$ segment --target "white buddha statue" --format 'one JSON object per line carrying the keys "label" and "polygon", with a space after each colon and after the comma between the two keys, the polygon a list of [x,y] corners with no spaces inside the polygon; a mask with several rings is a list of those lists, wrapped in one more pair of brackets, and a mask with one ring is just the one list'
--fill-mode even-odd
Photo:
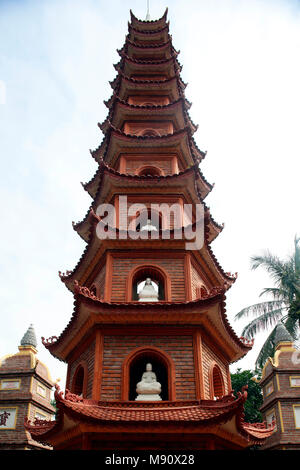
{"label": "white buddha statue", "polygon": [[146,372],[143,373],[141,380],[136,387],[136,391],[138,394],[136,401],[158,401],[162,400],[159,395],[161,392],[161,384],[157,381],[156,374],[152,370],[152,364],[148,363],[146,366]]}
{"label": "white buddha statue", "polygon": [[150,278],[147,278],[145,282],[144,286],[140,293],[138,294],[139,298],[139,301],[144,302],[154,302],[158,301],[158,293],[155,289]]}
{"label": "white buddha statue", "polygon": [[141,231],[157,231],[157,227],[155,227],[155,226],[151,224],[151,219],[148,219],[146,225],[144,225],[141,229]]}

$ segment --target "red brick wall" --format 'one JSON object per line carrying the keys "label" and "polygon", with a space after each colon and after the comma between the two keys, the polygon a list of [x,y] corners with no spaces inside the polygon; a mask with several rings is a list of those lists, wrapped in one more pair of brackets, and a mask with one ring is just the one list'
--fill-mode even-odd
{"label": "red brick wall", "polygon": [[16,354],[5,359],[2,363],[0,368],[0,372],[9,371],[24,371],[31,370],[32,368],[30,355],[20,355]]}
{"label": "red brick wall", "polygon": [[48,369],[43,363],[38,360],[37,359],[36,372],[36,373],[47,381],[51,380],[50,376],[49,378],[49,373]]}
{"label": "red brick wall", "polygon": [[41,413],[41,414],[46,416],[45,419],[50,420],[53,415],[44,410],[43,408],[38,406],[34,404],[30,404],[29,411],[29,419],[33,422],[36,416],[35,415],[36,412]]}
{"label": "red brick wall", "polygon": [[203,282],[199,274],[193,265],[191,265],[191,284],[192,296],[192,300],[199,298],[199,292],[197,292],[203,283]]}
{"label": "red brick wall", "polygon": [[135,258],[114,258],[113,261],[112,287],[111,300],[114,301],[125,301],[126,297],[126,281],[130,272],[135,266],[142,265],[149,265],[154,264],[164,269],[171,279],[171,301],[185,301],[185,283],[184,260],[183,258],[164,259],[161,256],[161,259],[153,258],[146,259],[142,258],[141,259]]}
{"label": "red brick wall", "polygon": [[81,362],[85,362],[87,365],[88,376],[87,379],[87,385],[86,398],[92,398],[92,388],[93,384],[94,366],[95,344],[94,340],[87,348],[73,363],[69,365],[70,372],[69,373],[69,379],[66,388],[71,389],[74,374],[78,366]]}
{"label": "red brick wall", "polygon": [[17,374],[17,373],[12,376],[5,374],[0,373],[0,381],[6,379],[21,380],[20,385],[20,389],[18,390],[0,390],[0,405],[2,400],[6,400],[8,397],[15,396],[19,398],[20,394],[27,397],[30,391],[31,377],[32,376],[22,376]]}
{"label": "red brick wall", "polygon": [[13,445],[23,444],[24,447],[26,442],[27,444],[27,439],[24,426],[24,420],[27,416],[28,403],[10,403],[8,404],[0,403],[1,407],[13,408],[17,408],[17,413],[16,428],[8,430],[0,429],[0,450],[2,447],[2,445],[6,445],[15,444]]}
{"label": "red brick wall", "polygon": [[300,376],[300,369],[298,374],[293,372],[292,373],[284,374],[278,374],[278,376],[280,388],[281,396],[284,391],[285,396],[294,397],[298,397],[300,402],[300,387],[291,387],[290,382],[290,377],[296,376]]}
{"label": "red brick wall", "polygon": [[294,401],[287,401],[281,402],[282,417],[283,421],[284,429],[284,435],[287,435],[290,442],[291,443],[295,443],[299,444],[299,449],[300,447],[300,429],[296,429],[295,426],[295,422],[293,409],[293,405],[298,404],[299,406],[300,404],[300,395],[298,403]]}
{"label": "red brick wall", "polygon": [[[25,446],[29,447],[28,446],[28,433],[26,433],[24,426],[24,419],[28,417],[32,421],[34,420],[36,411],[40,412],[47,416],[47,420],[51,418],[51,414],[46,412],[42,409],[34,405],[27,403],[14,403],[12,402],[8,404],[0,404],[0,406],[5,406],[8,408],[17,408],[17,416],[16,425],[15,429],[7,429],[9,430],[0,429],[0,450],[13,450],[11,449],[19,450],[17,449],[24,450]],[[31,445],[35,446],[35,441],[31,440]],[[36,443],[37,447],[41,446],[37,443]]]}
{"label": "red brick wall", "polygon": [[280,351],[279,359],[278,360],[279,364],[278,365],[278,369],[292,369],[296,372],[292,374],[295,375],[300,374],[300,351],[294,350],[293,352],[291,351]]}
{"label": "red brick wall", "polygon": [[[29,417],[30,421],[35,419],[35,411],[41,412],[48,420],[52,416],[51,411],[54,410],[50,403],[50,386],[47,387],[41,379],[49,380],[47,368],[37,359],[36,366],[32,368],[31,358],[30,354],[22,355],[15,354],[1,364],[0,371],[0,380],[5,379],[20,379],[20,389],[16,390],[0,390],[0,407],[13,408],[17,408],[17,417],[15,429],[0,429],[0,449],[19,449],[23,450],[28,444],[29,435],[25,432],[24,423],[24,418]],[[37,384],[38,382],[46,388],[46,397],[44,398],[37,394]],[[34,441],[31,441],[31,446],[35,446]],[[42,378],[35,378],[36,374]],[[49,410],[44,411],[43,407]]]}
{"label": "red brick wall", "polygon": [[104,297],[105,281],[106,267],[105,264],[98,274],[94,282],[97,292],[97,297],[102,298]]}
{"label": "red brick wall", "polygon": [[270,363],[268,363],[267,367],[266,365],[265,373],[265,377],[269,375],[272,371],[273,369]]}
{"label": "red brick wall", "polygon": [[[45,384],[35,378],[33,378],[32,383],[32,394],[36,396],[39,401],[44,404],[49,404],[49,403],[51,399],[51,389],[45,386]],[[38,385],[40,385],[46,389],[46,393],[45,397],[41,396],[38,392]]]}
{"label": "red brick wall", "polygon": [[203,377],[204,383],[205,399],[210,399],[210,393],[209,372],[212,364],[215,363],[219,366],[221,371],[224,383],[225,389],[225,394],[228,393],[228,374],[227,376],[228,367],[204,341],[202,341],[202,359]]}
{"label": "red brick wall", "polygon": [[139,347],[146,346],[153,346],[158,348],[167,353],[174,360],[176,379],[176,400],[184,400],[195,399],[195,385],[194,368],[193,345],[193,336],[135,336],[104,336],[104,342],[103,365],[101,394],[101,400],[121,400],[122,365],[125,359],[132,351]]}
{"label": "red brick wall", "polygon": [[[276,415],[278,431],[271,436],[266,442],[264,448],[291,448],[300,450],[300,429],[296,429],[294,416],[293,405],[300,404],[300,387],[291,387],[290,382],[290,376],[300,376],[300,367],[297,361],[298,357],[297,351],[280,351],[278,359],[278,366],[273,368],[271,364],[268,364],[265,370],[265,374],[263,386],[264,392],[266,387],[272,379],[274,386],[274,392],[267,396],[264,395],[264,401],[262,407],[264,417],[270,408],[276,408]],[[279,412],[280,408],[283,425],[282,430]],[[276,373],[272,376],[273,371]],[[281,406],[279,408],[279,402]]]}
{"label": "red brick wall", "polygon": [[281,428],[280,415],[278,407],[278,403],[272,405],[264,411],[263,416],[263,421],[267,421],[267,415],[272,414],[275,412],[276,426],[276,430],[273,434],[272,436],[274,436],[278,437],[279,433],[281,432]]}

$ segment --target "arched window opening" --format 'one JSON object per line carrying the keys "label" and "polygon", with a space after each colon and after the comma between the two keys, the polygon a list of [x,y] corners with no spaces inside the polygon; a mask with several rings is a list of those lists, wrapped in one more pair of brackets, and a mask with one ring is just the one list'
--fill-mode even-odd
{"label": "arched window opening", "polygon": [[158,301],[159,293],[159,283],[154,280],[150,278],[146,278],[146,280],[137,283],[137,296],[138,300],[143,302],[148,301]]}
{"label": "arched window opening", "polygon": [[196,298],[203,299],[207,297],[208,296],[208,292],[206,288],[203,285],[201,286],[196,287]]}
{"label": "arched window opening", "polygon": [[212,388],[213,388],[212,392],[213,398],[220,398],[225,395],[224,394],[224,387],[222,375],[220,370],[218,366],[214,366],[213,368],[212,375]]}
{"label": "arched window opening", "polygon": [[141,176],[161,176],[162,173],[160,169],[154,166],[147,166],[145,167],[144,167],[138,171],[138,175]]}
{"label": "arched window opening", "polygon": [[[162,400],[169,400],[169,379],[168,375],[169,373],[167,363],[156,353],[151,351],[147,351],[138,355],[137,357],[133,359],[130,365],[129,374],[129,400],[135,401],[139,394],[137,393],[136,389],[138,383],[141,383],[143,375],[147,369],[147,364],[151,364],[152,368],[152,372],[155,374],[156,380],[155,384],[159,384],[161,385],[159,395]],[[154,390],[157,386],[155,385]]]}
{"label": "arched window opening", "polygon": [[72,392],[77,395],[79,396],[83,396],[84,375],[84,368],[81,366],[80,366],[75,373],[75,378],[74,376],[73,383]]}
{"label": "arched window opening", "polygon": [[132,281],[132,300],[137,301],[158,301],[165,300],[165,292],[166,288],[165,283],[165,279],[160,271],[152,267],[143,267],[134,274]]}
{"label": "arched window opening", "polygon": [[149,208],[148,209],[141,212],[142,213],[137,213],[136,218],[136,222],[135,229],[138,233],[142,230],[146,230],[150,232],[153,230],[154,231],[159,231],[162,227],[162,215],[156,211],[154,211]]}
{"label": "arched window opening", "polygon": [[156,137],[161,135],[155,130],[153,129],[147,129],[143,131],[141,135],[144,136],[154,136]]}

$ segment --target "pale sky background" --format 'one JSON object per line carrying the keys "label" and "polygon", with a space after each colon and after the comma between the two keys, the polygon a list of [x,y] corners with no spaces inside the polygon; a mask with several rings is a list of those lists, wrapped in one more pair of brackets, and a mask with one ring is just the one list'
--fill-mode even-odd
{"label": "pale sky background", "polygon": [[[79,184],[90,180],[97,167],[88,150],[97,148],[103,138],[96,124],[105,120],[107,109],[103,103],[113,93],[108,82],[117,76],[113,64],[120,60],[116,50],[122,47],[126,35],[130,7],[141,20],[146,16],[146,0],[0,0],[0,95],[1,215],[1,243],[0,288],[1,298],[0,357],[17,352],[22,336],[32,322],[38,337],[38,357],[48,365],[53,379],[61,378],[64,387],[66,365],[53,358],[43,346],[39,337],[59,336],[71,318],[73,307],[73,296],[59,279],[58,271],[73,270],[86,245],[72,228],[71,222],[82,220],[92,200]],[[175,49],[180,50],[179,61],[183,65],[182,78],[187,83],[186,96],[193,104],[189,115],[200,127],[194,138],[200,148],[208,151],[201,168],[207,180],[216,185],[206,200],[216,221],[225,224],[224,230],[211,247],[225,271],[238,272],[239,277],[227,296],[227,313],[233,329],[240,334],[245,323],[233,321],[234,315],[244,307],[257,302],[262,288],[273,285],[268,275],[261,271],[250,271],[250,257],[267,249],[284,258],[292,251],[295,233],[299,234],[300,82],[300,2],[296,0],[197,0],[173,1],[151,0],[151,19],[158,19],[169,6],[170,29]],[[260,346],[266,334],[258,336],[251,354],[231,367],[232,372],[238,367],[252,369]]]}

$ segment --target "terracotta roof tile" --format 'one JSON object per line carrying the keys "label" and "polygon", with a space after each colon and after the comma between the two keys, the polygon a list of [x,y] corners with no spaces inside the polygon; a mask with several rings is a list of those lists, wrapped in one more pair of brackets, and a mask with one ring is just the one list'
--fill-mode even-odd
{"label": "terracotta roof tile", "polygon": [[65,397],[57,384],[56,386],[55,397],[58,409],[58,418],[56,422],[35,420],[33,424],[26,419],[24,424],[26,429],[30,432],[33,438],[46,439],[50,436],[52,431],[56,432],[62,426],[64,413],[75,420],[93,422],[99,424],[143,423],[164,425],[175,423],[195,424],[199,426],[226,422],[235,416],[238,428],[241,434],[259,444],[272,434],[275,426],[267,428],[263,423],[244,423],[243,418],[243,410],[247,395],[246,388],[236,399],[232,393],[218,400],[202,400],[175,402],[100,402],[84,399],[66,390]]}

